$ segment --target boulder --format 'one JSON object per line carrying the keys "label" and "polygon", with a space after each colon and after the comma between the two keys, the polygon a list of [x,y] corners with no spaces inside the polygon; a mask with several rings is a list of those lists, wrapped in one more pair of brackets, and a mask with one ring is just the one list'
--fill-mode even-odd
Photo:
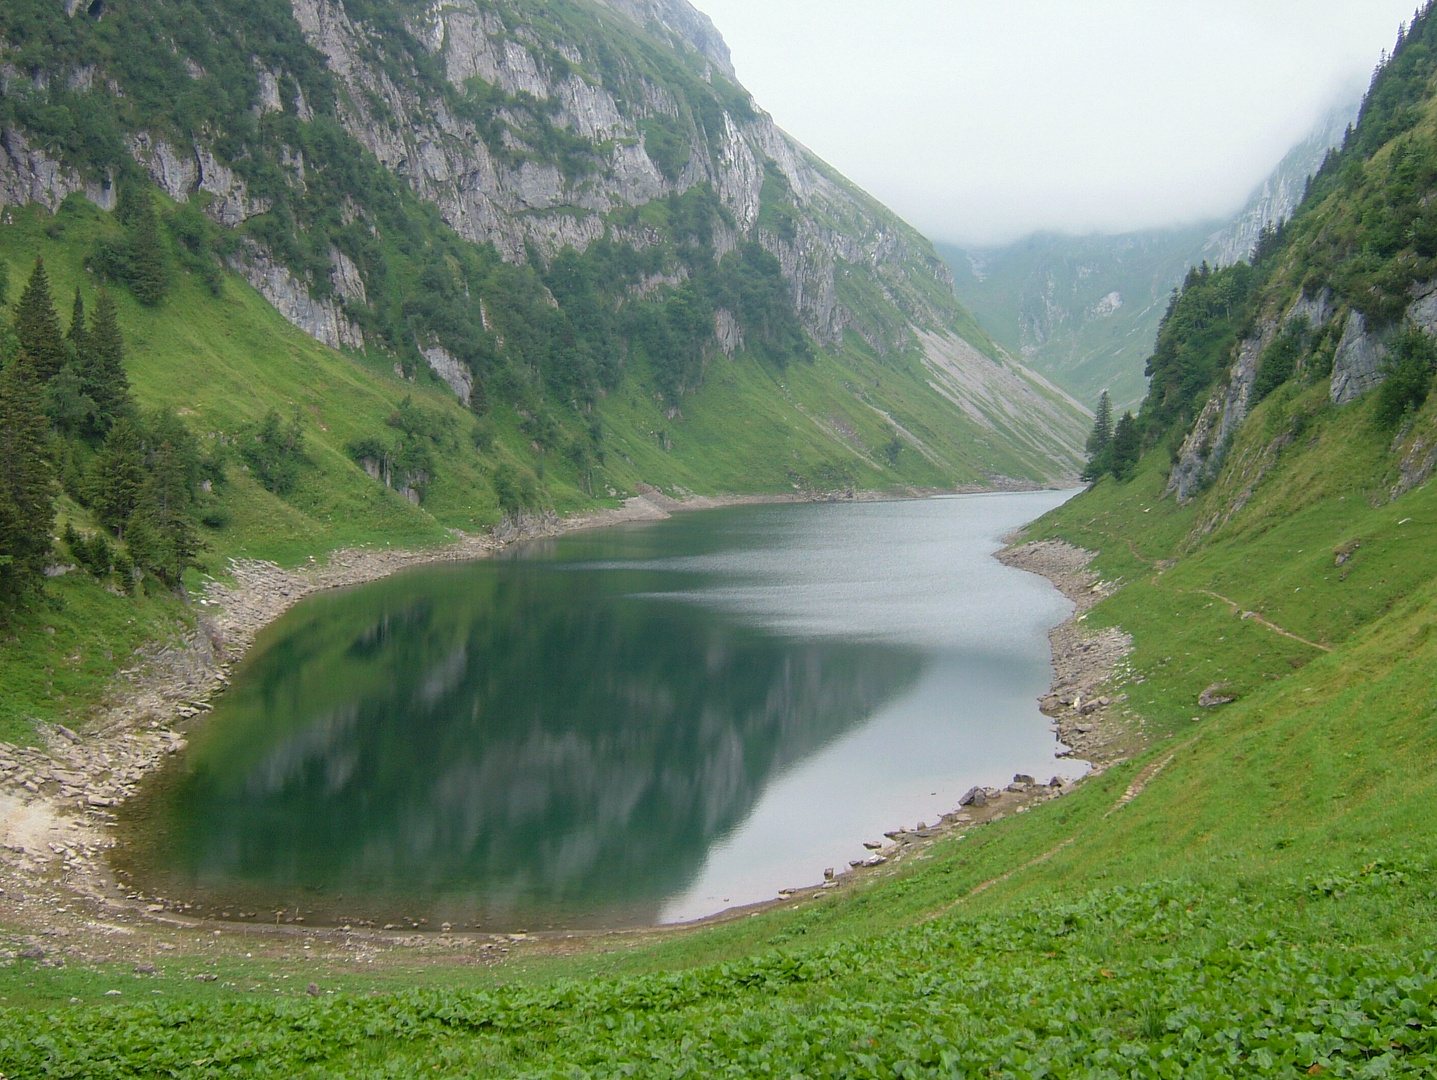
{"label": "boulder", "polygon": [[1202,707],[1214,707],[1230,703],[1236,700],[1235,696],[1228,692],[1228,683],[1214,683],[1203,690],[1199,697],[1198,704]]}

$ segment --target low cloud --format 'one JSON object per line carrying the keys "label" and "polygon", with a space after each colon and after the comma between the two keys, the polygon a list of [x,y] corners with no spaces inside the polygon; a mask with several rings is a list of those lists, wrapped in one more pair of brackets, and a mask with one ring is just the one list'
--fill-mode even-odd
{"label": "low cloud", "polygon": [[1390,48],[1414,0],[1224,0],[1181,5],[1140,0],[889,0],[697,0],[728,39],[740,78],[782,127],[935,239],[966,243],[998,243],[1042,228],[1074,233],[1113,232],[1218,218],[1231,213],[1327,109],[1364,88],[1384,47]]}

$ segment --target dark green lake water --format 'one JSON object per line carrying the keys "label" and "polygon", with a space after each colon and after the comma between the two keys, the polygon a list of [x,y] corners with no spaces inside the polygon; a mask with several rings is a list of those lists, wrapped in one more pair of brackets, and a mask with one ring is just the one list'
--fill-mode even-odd
{"label": "dark green lake water", "polygon": [[269,920],[301,914],[308,925],[363,922],[515,930],[689,919],[820,879],[824,866],[845,866],[886,829],[939,817],[973,783],[1004,783],[1013,772],[1072,775],[1035,703],[1050,681],[1046,633],[1070,608],[1048,583],[992,560],[1000,537],[1067,497],[1046,492],[880,503],[742,507],[693,513],[517,546],[494,560],[414,569],[366,586],[306,599],[263,634],[185,753],[154,778],[125,815],[119,865],[142,892],[190,901],[198,913]]}

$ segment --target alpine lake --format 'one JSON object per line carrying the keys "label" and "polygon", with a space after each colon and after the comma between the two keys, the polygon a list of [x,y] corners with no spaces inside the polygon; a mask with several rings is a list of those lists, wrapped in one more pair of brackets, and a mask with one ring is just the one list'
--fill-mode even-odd
{"label": "alpine lake", "polygon": [[1083,765],[1054,757],[1061,748],[1036,704],[1052,679],[1047,634],[1072,608],[1048,582],[994,560],[1001,538],[1072,494],[1048,491],[892,501],[735,506],[517,544],[490,560],[418,567],[366,585],[309,597],[264,631],[183,751],[152,777],[123,812],[115,864],[132,888],[188,903],[194,915],[249,921],[507,931],[638,926],[690,920],[820,881],[824,867],[845,867],[886,830],[939,819],[971,785],[1002,785],[1014,774],[1079,776]]}

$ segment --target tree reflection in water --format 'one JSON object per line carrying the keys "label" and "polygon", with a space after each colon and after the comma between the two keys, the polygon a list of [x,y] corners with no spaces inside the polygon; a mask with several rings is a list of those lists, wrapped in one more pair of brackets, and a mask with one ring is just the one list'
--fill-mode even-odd
{"label": "tree reflection in water", "polygon": [[771,779],[856,725],[915,682],[925,661],[919,650],[899,646],[785,638],[672,596],[703,583],[697,574],[650,568],[597,569],[526,559],[422,569],[356,590],[309,599],[267,633],[184,757],[153,782],[128,814],[121,866],[148,890],[196,900],[201,908],[303,909],[311,921],[412,918],[493,927],[653,921],[662,901],[694,879],[710,847],[743,820]]}

